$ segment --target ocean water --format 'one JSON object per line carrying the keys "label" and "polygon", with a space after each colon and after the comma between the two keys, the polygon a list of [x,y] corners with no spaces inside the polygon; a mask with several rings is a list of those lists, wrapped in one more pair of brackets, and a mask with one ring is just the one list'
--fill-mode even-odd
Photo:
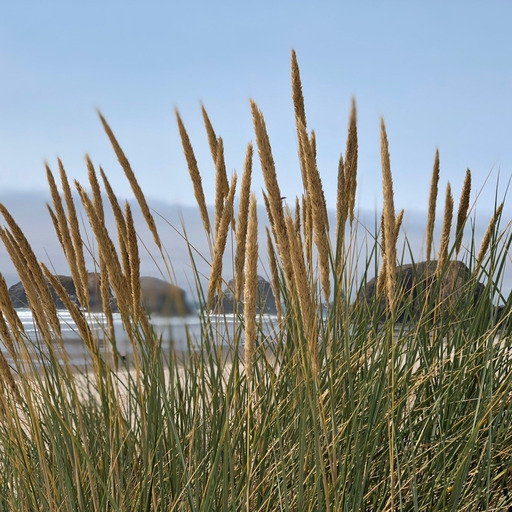
{"label": "ocean water", "polygon": [[[198,315],[185,317],[154,317],[150,319],[155,334],[161,338],[164,353],[172,348],[179,352],[186,352],[190,350],[201,350],[202,342],[202,333],[205,323]],[[58,314],[66,355],[72,365],[81,365],[88,363],[89,353],[83,342],[76,326],[68,310],[59,310]],[[215,343],[223,347],[231,345],[236,333],[241,330],[240,321],[233,315],[210,315],[209,324]],[[34,351],[44,353],[48,351],[45,343],[38,343],[41,337],[36,326],[30,309],[18,309],[17,313],[24,327],[28,345],[32,345]],[[110,342],[106,338],[106,317],[101,313],[89,313],[87,319],[90,327],[94,331],[99,342],[99,350],[108,351]],[[133,352],[132,345],[124,328],[119,314],[114,314],[113,318],[117,348],[121,355],[130,358]],[[276,325],[277,317],[270,315],[262,315],[258,320],[266,332],[270,333]],[[12,363],[4,344],[0,342],[0,346],[8,361]],[[243,344],[243,328],[240,335],[240,343]]]}

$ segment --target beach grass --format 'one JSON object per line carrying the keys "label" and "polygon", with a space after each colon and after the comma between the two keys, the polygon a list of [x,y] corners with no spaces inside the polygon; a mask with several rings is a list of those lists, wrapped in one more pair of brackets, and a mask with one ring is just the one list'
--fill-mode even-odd
{"label": "beach grass", "polygon": [[[501,290],[512,238],[499,203],[482,241],[477,239],[468,214],[471,180],[468,170],[457,216],[456,237],[450,238],[454,204],[448,184],[439,253],[435,256],[433,236],[440,169],[436,152],[426,225],[427,259],[435,263],[433,277],[411,293],[400,278],[400,255],[419,258],[396,244],[404,213],[396,214],[386,126],[381,122],[383,201],[382,223],[361,239],[355,207],[358,151],[355,101],[350,114],[346,151],[339,161],[336,224],[331,230],[316,154],[316,137],[308,130],[296,53],[292,53],[292,84],[298,140],[298,177],[305,187],[299,199],[283,200],[263,114],[253,100],[250,105],[264,185],[267,219],[259,218],[251,185],[253,149],[249,144],[239,192],[236,177],[226,176],[222,139],[218,138],[204,107],[202,111],[217,176],[214,225],[210,223],[197,162],[183,121],[177,113],[178,127],[210,250],[211,276],[204,289],[192,242],[188,248],[200,309],[201,343],[180,354],[156,335],[141,304],[139,244],[130,205],[120,206],[104,172],[100,171],[108,203],[102,204],[102,191],[91,161],[87,159],[91,191],[75,182],[78,196],[72,196],[66,171],[59,161],[62,195],[48,165],[47,172],[53,198],[49,210],[77,289],[79,304],[73,302],[45,264],[39,263],[30,244],[6,208],[0,207],[4,222],[0,235],[24,285],[39,335],[35,339],[25,333],[12,306],[4,279],[0,279],[0,335],[7,353],[0,353],[0,510],[17,511],[348,511],[441,511],[512,510],[512,361],[510,303]],[[112,311],[106,307],[107,327],[102,345],[87,320],[86,251],[93,251],[105,307],[113,294],[131,347],[131,358],[120,355],[112,327]],[[172,282],[172,262],[168,260],[149,207],[128,160],[106,119],[99,115],[156,244],[155,256]],[[89,353],[89,364],[79,368],[70,365],[48,284],[66,305]],[[215,323],[208,311],[231,277],[222,264],[228,235],[236,241],[234,296],[243,299],[232,314],[227,342],[216,320],[229,317],[217,306]],[[257,260],[265,261],[279,312],[271,320],[257,313]],[[451,280],[451,264],[456,258],[469,268],[468,277],[453,294],[441,285]],[[74,200],[80,202],[94,235],[94,249],[80,231]],[[113,209],[117,232],[107,230],[103,208]],[[379,283],[373,296],[364,299],[365,282],[375,276]],[[258,222],[267,224],[266,244],[257,240]],[[237,215],[233,200],[238,192],[243,196]]]}

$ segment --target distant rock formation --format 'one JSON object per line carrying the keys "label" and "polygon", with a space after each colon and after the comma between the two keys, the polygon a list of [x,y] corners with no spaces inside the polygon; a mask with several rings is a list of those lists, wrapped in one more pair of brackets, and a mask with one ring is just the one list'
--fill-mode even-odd
{"label": "distant rock formation", "polygon": [[[423,262],[401,265],[396,268],[397,282],[397,294],[399,300],[395,307],[400,312],[397,321],[403,321],[406,313],[409,320],[414,320],[419,318],[424,307],[424,291],[428,288],[435,291],[436,296],[431,299],[438,301],[440,312],[445,313],[454,305],[459,308],[466,306],[474,306],[482,295],[485,287],[482,283],[472,282],[473,276],[468,267],[460,261],[450,261],[441,278],[441,283],[437,282],[438,278],[436,274],[437,261]],[[361,285],[357,296],[356,303],[364,303],[374,308],[377,315],[383,314],[386,306],[386,298],[384,292],[377,297],[377,277]],[[500,308],[496,308],[496,312],[500,314]]]}
{"label": "distant rock formation", "polygon": [[148,313],[163,316],[183,316],[192,314],[194,311],[187,302],[184,290],[163,280],[156,278],[147,276],[140,278],[141,286],[142,303],[144,308]]}
{"label": "distant rock formation", "polygon": [[[257,296],[256,306],[257,308],[257,313],[272,314],[276,314],[277,312],[276,303],[271,284],[262,277],[258,275]],[[234,312],[236,303],[234,295],[234,288],[235,284],[233,279],[228,282],[227,288],[223,292],[221,297],[215,296],[212,306],[211,311],[216,312],[230,314]],[[243,295],[238,305],[238,311],[243,312]]]}
{"label": "distant rock formation", "polygon": [[[152,277],[141,277],[141,300],[144,308],[148,313],[163,316],[181,316],[194,313],[186,299],[184,290],[165,281]],[[103,305],[100,289],[100,275],[96,273],[88,273],[89,299],[89,312],[103,312]],[[29,307],[26,293],[23,284],[19,282],[9,288],[9,294],[14,308],[25,308]],[[80,305],[73,280],[70,276],[56,275],[55,277],[60,281],[73,303]],[[52,298],[57,309],[67,309],[52,286],[48,284]],[[118,312],[116,299],[112,296],[110,302],[110,306],[113,312]]]}
{"label": "distant rock formation", "polygon": [[[8,290],[11,301],[14,308],[28,308],[29,306],[26,292],[21,282],[19,282],[12,286]],[[56,277],[64,288],[69,296],[72,302],[78,305],[79,303],[74,282],[70,276],[60,275],[56,275]],[[57,309],[67,309],[57,294],[54,288],[48,283],[48,285],[52,298]]]}

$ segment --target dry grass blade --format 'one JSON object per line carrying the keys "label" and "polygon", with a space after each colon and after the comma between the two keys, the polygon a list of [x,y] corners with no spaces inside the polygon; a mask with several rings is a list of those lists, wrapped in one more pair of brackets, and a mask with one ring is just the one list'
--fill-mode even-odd
{"label": "dry grass blade", "polygon": [[[15,337],[18,343],[22,343],[21,334],[25,332],[22,324],[12,305],[4,279],[1,275],[0,284],[0,302],[1,312],[0,317],[1,337],[7,349],[13,360],[17,361],[17,353],[15,349],[12,337],[5,319],[11,326],[12,333]],[[12,312],[17,317],[17,321],[13,319]],[[18,324],[21,324],[21,330],[18,330]]]}
{"label": "dry grass blade", "polygon": [[435,220],[439,177],[440,173],[439,150],[436,150],[435,158],[434,162],[429,196],[428,213],[427,223],[426,244],[426,256],[428,262],[431,258],[432,250],[433,236]]}
{"label": "dry grass blade", "polygon": [[471,171],[467,169],[465,178],[461,194],[457,218],[457,222],[455,234],[456,236],[456,246],[455,250],[457,256],[461,247],[463,235],[464,226],[466,222],[469,208],[470,195],[471,189]]}
{"label": "dry grass blade", "polygon": [[438,261],[435,274],[440,275],[444,267],[448,260],[448,250],[453,217],[453,200],[450,183],[448,183],[446,190],[444,214],[442,232],[441,236]]}
{"label": "dry grass blade", "polygon": [[130,185],[141,210],[144,218],[158,248],[162,250],[161,242],[159,237],[153,217],[148,206],[144,195],[139,185],[134,173],[128,160],[113,133],[110,127],[100,112],[98,111],[101,122],[115,152],[119,162],[124,171]]}
{"label": "dry grass blade", "polygon": [[[10,388],[12,392],[14,397],[18,403],[22,403],[22,398],[17,384],[11,371],[11,369],[1,349],[0,351],[0,374],[3,380],[7,383]],[[6,325],[3,318],[0,323],[1,335],[2,339],[6,342],[6,337],[10,339],[10,336]]]}
{"label": "dry grass blade", "polygon": [[206,233],[210,234],[210,222],[203,189],[201,176],[198,167],[192,146],[187,132],[177,109],[175,112],[183,148],[194,190],[194,194],[200,211],[203,224]]}
{"label": "dry grass blade", "polygon": [[396,277],[396,228],[393,186],[387,136],[384,121],[385,120],[381,119],[381,157],[383,181],[383,192],[384,206],[383,213],[385,244],[384,248],[386,269],[386,293],[390,310],[393,311],[394,307],[394,301]]}
{"label": "dry grass blade", "polygon": [[244,270],[246,247],[246,241],[248,225],[251,180],[252,172],[253,146],[250,142],[247,149],[241,184],[240,198],[236,236],[235,271],[235,302],[237,303],[240,299],[244,285]]}
{"label": "dry grass blade", "polygon": [[257,274],[258,252],[258,224],[256,203],[256,199],[253,193],[250,200],[250,207],[248,227],[247,245],[246,250],[247,258],[245,268],[244,303],[245,333],[244,347],[245,351],[246,375],[250,385],[252,381],[252,373],[254,355],[256,343],[256,312],[258,281]]}
{"label": "dry grass blade", "polygon": [[379,296],[387,291],[385,289],[387,268],[386,259],[386,253],[385,249],[386,245],[385,240],[386,236],[384,226],[385,222],[384,217],[384,210],[381,215],[381,222],[380,226],[381,242],[382,264],[378,274],[377,287],[377,295]]}
{"label": "dry grass blade", "polygon": [[222,264],[226,243],[229,226],[233,215],[233,205],[237,179],[235,174],[232,179],[231,186],[226,201],[218,231],[215,241],[211,271],[208,288],[207,303],[207,311],[211,309],[215,293],[220,290],[220,286],[222,274]]}
{"label": "dry grass blade", "polygon": [[18,355],[15,349],[12,335],[15,334],[11,332],[3,315],[0,314],[0,336],[9,354],[15,362],[18,362]]}
{"label": "dry grass blade", "polygon": [[111,303],[111,299],[110,282],[108,274],[108,268],[104,260],[100,257],[99,267],[99,271],[100,278],[99,285],[102,309],[107,324],[108,340],[110,344],[114,349],[114,367],[117,372],[118,368],[118,363],[117,342]]}

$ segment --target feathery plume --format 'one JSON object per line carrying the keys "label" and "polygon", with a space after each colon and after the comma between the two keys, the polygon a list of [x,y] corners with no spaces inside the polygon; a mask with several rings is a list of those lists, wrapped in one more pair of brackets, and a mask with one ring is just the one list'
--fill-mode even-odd
{"label": "feathery plume", "polygon": [[201,108],[203,119],[207,133],[208,140],[212,157],[214,164],[218,163],[217,162],[217,137],[209,118],[209,117],[205,108],[202,104]]}
{"label": "feathery plume", "polygon": [[[88,301],[88,296],[83,290],[83,285],[78,265],[78,260],[69,227],[68,222],[60,195],[52,172],[47,163],[45,165],[46,169],[47,179],[49,186],[55,213],[52,219],[59,240],[69,265],[71,274],[76,288],[78,298],[83,307],[87,307]],[[64,168],[59,159],[59,169]]]}
{"label": "feathery plume", "polygon": [[287,206],[285,220],[289,238],[290,246],[290,253],[293,269],[294,285],[298,298],[300,309],[300,316],[303,322],[307,343],[308,355],[311,362],[311,366],[314,377],[318,376],[319,365],[318,358],[318,351],[316,325],[316,321],[311,293],[308,283],[303,251],[295,235],[295,231],[293,221],[288,207]]}
{"label": "feathery plume", "polygon": [[439,150],[437,149],[436,151],[433,169],[429,196],[428,213],[427,225],[426,242],[426,256],[428,262],[431,256],[436,209],[436,205],[438,192],[438,185],[440,172],[439,155]]}
{"label": "feathery plume", "polygon": [[209,282],[207,300],[207,309],[210,310],[212,306],[215,293],[220,287],[222,272],[222,261],[225,249],[225,248],[229,225],[231,221],[233,213],[233,203],[237,179],[235,174],[232,179],[231,186],[228,194],[219,226],[213,250],[213,257]]}
{"label": "feathery plume", "polygon": [[276,305],[277,315],[280,322],[282,316],[281,299],[279,279],[279,275],[275,252],[272,242],[271,234],[268,228],[266,228],[267,240],[267,250],[269,259],[269,263],[271,275],[271,282],[273,290]]}
{"label": "feathery plume", "polygon": [[385,254],[386,271],[386,293],[388,300],[388,307],[392,312],[394,308],[396,276],[396,238],[395,240],[396,227],[393,186],[387,136],[384,120],[381,117],[381,157],[383,180],[383,187],[384,209],[383,213],[385,244],[384,250]]}
{"label": "feathery plume", "polygon": [[101,223],[91,200],[81,185],[75,180],[75,185],[95,236],[98,248],[100,259],[102,258],[106,265],[108,270],[108,275],[115,294],[120,312],[126,316],[129,316],[131,300],[126,279],[122,272],[120,263],[113,243],[104,224]]}
{"label": "feathery plume", "polygon": [[[0,272],[0,309],[9,324],[12,331],[18,342],[21,343],[21,337],[20,335],[25,333],[23,324],[13,306],[8,290],[7,284],[3,275]],[[14,355],[10,355],[14,358]]]}
{"label": "feathery plume", "polygon": [[[386,242],[386,238],[384,226],[384,211],[381,217],[381,247],[383,248],[382,257],[382,265],[378,275],[377,282],[377,295],[381,296],[380,295],[384,290],[386,282],[387,271],[386,254],[384,249]],[[404,210],[402,209],[397,216],[395,220],[395,248],[397,243],[397,242],[401,225],[403,220]]]}
{"label": "feathery plume", "polygon": [[158,248],[162,250],[161,242],[159,237],[153,217],[148,206],[144,195],[140,187],[129,162],[126,156],[121,148],[110,127],[100,112],[98,112],[101,122],[115,152],[119,162],[126,176],[141,210],[144,218]]}
{"label": "feathery plume", "polygon": [[[66,231],[69,231],[73,248],[73,252],[70,252],[70,257],[74,253],[73,263],[72,261],[69,266],[76,266],[70,270],[77,289],[81,288],[78,297],[83,307],[88,307],[89,301],[88,276],[83,249],[83,243],[80,231],[78,219],[70,185],[62,161],[58,158],[59,173],[65,201],[69,226],[69,230],[66,224]],[[71,260],[67,257],[68,262]]]}
{"label": "feathery plume", "polygon": [[349,216],[350,224],[352,225],[354,218],[355,199],[357,184],[358,143],[356,109],[355,99],[353,97],[351,108],[346,148],[344,171],[345,175],[345,199],[347,202],[347,211]]}
{"label": "feathery plume", "polygon": [[304,242],[306,257],[307,268],[308,268],[311,274],[313,270],[313,218],[311,201],[304,194],[302,197],[302,210],[303,224]]}
{"label": "feathery plume", "polygon": [[58,220],[56,214],[48,203],[46,203],[47,210],[49,214],[52,221],[57,238],[61,247],[64,247],[64,242],[61,234]]}
{"label": "feathery plume", "polygon": [[306,117],[303,93],[299,67],[295,50],[292,50],[291,70],[292,82],[292,93],[295,115],[298,120],[306,127]]}
{"label": "feathery plume", "polygon": [[311,144],[309,140],[304,125],[298,122],[299,143],[302,147],[301,152],[304,158],[305,164],[307,184],[306,195],[311,202],[314,218],[315,227],[323,227],[328,233],[329,227],[326,202],[321,180]]}
{"label": "feathery plume", "polygon": [[317,151],[316,140],[316,135],[314,130],[312,130],[311,133],[311,135],[309,139],[309,143],[310,145],[313,158],[316,166]]}
{"label": "feathery plume", "polygon": [[398,239],[400,229],[402,224],[404,213],[404,209],[402,209],[399,213],[396,218],[395,225],[395,245]]}
{"label": "feathery plume", "polygon": [[341,244],[344,240],[345,228],[345,224],[348,213],[347,206],[346,189],[345,168],[343,159],[343,155],[340,155],[338,167],[337,184],[336,218],[336,235]]}
{"label": "feathery plume", "polygon": [[501,203],[497,209],[490,222],[484,235],[480,248],[477,259],[477,265],[479,268],[482,263],[489,246],[495,227],[501,215],[503,208],[503,203]]}
{"label": "feathery plume", "polygon": [[[5,382],[9,385],[16,401],[21,404],[22,400],[20,392],[17,384],[12,373],[9,365],[2,351],[0,349],[0,374]],[[8,329],[2,317],[1,326],[1,332],[2,338],[5,342],[7,336],[9,339],[10,337]]]}
{"label": "feathery plume", "polygon": [[249,143],[247,149],[241,184],[240,200],[236,233],[235,271],[235,304],[240,300],[244,284],[244,270],[249,211],[250,194],[250,190],[252,170],[253,146]]}
{"label": "feathery plume", "polygon": [[309,189],[308,196],[311,200],[313,217],[314,239],[317,247],[320,266],[320,275],[322,288],[326,302],[329,302],[330,294],[329,245],[327,235],[328,229],[325,199],[322,188],[321,181],[313,156],[304,126],[298,122],[299,132],[299,139],[302,146],[302,151],[305,157]]}
{"label": "feathery plume", "polygon": [[139,321],[141,314],[141,295],[140,274],[139,270],[140,266],[140,261],[137,240],[137,236],[134,225],[133,217],[129,203],[126,200],[125,207],[125,212],[127,235],[127,246],[129,258],[130,273],[129,275],[132,301],[132,306],[135,322]]}
{"label": "feathery plume", "polygon": [[446,190],[444,214],[442,232],[440,243],[439,254],[436,270],[436,274],[439,276],[448,260],[448,251],[453,215],[453,200],[450,183],[448,182]]}
{"label": "feathery plume", "polygon": [[257,107],[256,103],[251,100],[251,108],[261,166],[267,191],[268,201],[271,213],[273,230],[275,234],[278,250],[283,266],[286,282],[291,284],[293,277],[293,271],[289,257],[289,243],[282,205],[282,195],[278,183],[270,143],[263,116]]}
{"label": "feathery plume", "polygon": [[101,195],[101,191],[94,166],[88,154],[86,154],[85,158],[88,171],[88,179],[91,186],[93,201],[94,206],[97,212],[99,218],[101,222],[105,222],[103,203]]}
{"label": "feathery plume", "polygon": [[[305,127],[307,126],[304,100],[299,68],[295,51],[292,49],[291,71],[292,95],[297,131],[297,136],[300,142],[299,134],[301,125]],[[304,189],[307,194],[308,188],[308,184],[305,158],[301,144],[299,142],[299,158],[301,173]]]}
{"label": "feathery plume", "polygon": [[219,137],[217,147],[216,176],[216,180],[215,219],[214,231],[216,235],[221,219],[224,206],[225,197],[227,196],[229,189],[224,159],[224,150],[222,138]]}
{"label": "feathery plume", "polygon": [[455,251],[457,256],[461,247],[463,235],[463,230],[467,219],[467,215],[469,207],[470,194],[471,190],[471,171],[467,169],[465,178],[461,194],[457,218],[457,222],[455,234],[456,234],[456,246]]}
{"label": "feathery plume", "polygon": [[[41,284],[38,278],[34,276],[31,265],[27,261],[24,253],[14,235],[6,229],[0,228],[0,237],[14,265],[20,279],[27,298],[27,305],[32,311],[35,322],[41,333],[42,338],[51,341],[52,337],[49,326],[49,322],[45,313],[40,295]],[[51,319],[54,326],[55,319]],[[34,258],[30,258],[32,262]]]}
{"label": "feathery plume", "polygon": [[258,227],[256,203],[256,199],[253,193],[250,200],[250,208],[246,251],[247,257],[245,268],[244,305],[245,331],[245,352],[246,374],[250,384],[252,381],[252,373],[253,363],[256,341],[256,308],[258,284],[257,274],[258,252]]}
{"label": "feathery plume", "polygon": [[118,234],[119,252],[121,256],[121,262],[124,275],[129,277],[130,273],[130,267],[128,250],[127,229],[126,224],[121,207],[106,175],[100,166],[100,173],[114,217]]}
{"label": "feathery plume", "polygon": [[297,234],[300,234],[301,230],[301,214],[300,201],[298,197],[296,197],[295,208],[294,216],[295,218],[294,220],[295,230]]}
{"label": "feathery plume", "polygon": [[46,281],[40,267],[36,256],[21,229],[4,205],[0,203],[0,211],[7,223],[11,232],[20,255],[24,261],[31,276],[32,283],[35,288],[35,293],[33,299],[41,304],[44,308],[44,316],[55,333],[60,336],[61,332],[60,323],[55,306]]}
{"label": "feathery plume", "polygon": [[179,113],[178,110],[175,110],[180,136],[183,148],[194,190],[195,197],[200,211],[203,224],[206,233],[210,234],[210,222],[203,189],[201,176],[198,167],[197,163],[189,137]]}
{"label": "feathery plume", "polygon": [[98,346],[92,333],[88,323],[82,311],[72,300],[60,281],[55,277],[45,265],[41,262],[41,268],[49,282],[69,312],[77,328],[81,338],[87,347],[92,353],[96,353]]}

